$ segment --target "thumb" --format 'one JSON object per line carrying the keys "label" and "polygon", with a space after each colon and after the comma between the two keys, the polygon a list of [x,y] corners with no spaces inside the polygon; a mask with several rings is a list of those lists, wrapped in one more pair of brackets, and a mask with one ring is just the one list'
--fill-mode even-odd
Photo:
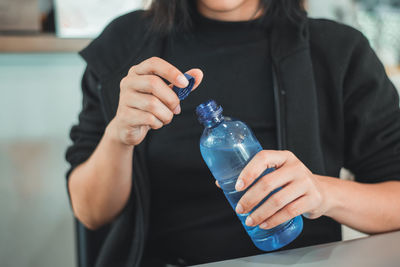
{"label": "thumb", "polygon": [[195,68],[188,71],[185,73],[190,75],[195,78],[195,83],[193,87],[192,91],[196,89],[202,81],[204,75],[202,71],[199,69]]}

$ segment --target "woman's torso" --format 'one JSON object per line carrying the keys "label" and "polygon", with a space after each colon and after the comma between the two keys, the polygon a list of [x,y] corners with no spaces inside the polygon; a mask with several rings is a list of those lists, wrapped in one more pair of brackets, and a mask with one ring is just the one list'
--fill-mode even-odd
{"label": "woman's torso", "polygon": [[276,149],[276,140],[274,98],[272,83],[272,72],[268,44],[268,35],[265,27],[257,21],[231,23],[215,21],[197,17],[193,35],[170,38],[167,42],[163,57],[184,72],[195,67],[204,71],[204,79],[200,87],[181,103],[183,112],[174,118],[171,124],[159,130],[150,132],[148,138],[148,163],[151,187],[151,214],[148,250],[151,255],[174,260],[179,257],[189,264],[213,261],[261,253],[253,245],[223,194],[215,185],[212,176],[201,157],[199,149],[199,139],[203,129],[198,122],[194,112],[196,106],[209,99],[214,99],[224,107],[224,114],[241,119],[250,126],[265,149]]}

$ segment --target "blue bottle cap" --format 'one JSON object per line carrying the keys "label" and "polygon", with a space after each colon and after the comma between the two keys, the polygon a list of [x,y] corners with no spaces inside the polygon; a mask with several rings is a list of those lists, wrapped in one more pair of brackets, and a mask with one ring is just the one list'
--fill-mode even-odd
{"label": "blue bottle cap", "polygon": [[175,86],[172,88],[173,90],[177,95],[180,100],[182,100],[186,98],[190,93],[192,90],[195,83],[195,79],[191,75],[185,74],[183,75],[188,79],[189,83],[189,85],[188,86],[184,88],[180,88],[176,86]]}

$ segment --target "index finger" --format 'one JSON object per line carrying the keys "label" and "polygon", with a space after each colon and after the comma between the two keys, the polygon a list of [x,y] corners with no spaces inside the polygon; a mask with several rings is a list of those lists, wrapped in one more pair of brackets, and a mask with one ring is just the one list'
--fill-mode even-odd
{"label": "index finger", "polygon": [[188,86],[189,82],[188,81],[181,71],[180,71],[174,66],[165,60],[158,57],[152,57],[131,68],[130,72],[133,72],[139,75],[143,75],[154,74],[163,78],[167,80],[174,85],[180,87],[184,87]]}
{"label": "index finger", "polygon": [[261,175],[262,175],[265,170],[272,168],[278,168],[282,166],[289,158],[291,152],[287,151],[264,150],[257,153],[250,161],[242,171],[239,176],[236,183],[235,189],[238,191],[244,190],[250,185]]}

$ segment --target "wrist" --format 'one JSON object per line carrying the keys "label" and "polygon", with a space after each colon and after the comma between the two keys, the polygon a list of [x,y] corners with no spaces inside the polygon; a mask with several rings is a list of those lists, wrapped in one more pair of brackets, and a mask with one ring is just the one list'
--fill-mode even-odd
{"label": "wrist", "polygon": [[317,176],[317,177],[321,184],[324,197],[322,198],[324,199],[323,204],[324,215],[332,218],[334,217],[336,212],[343,206],[340,187],[343,181],[337,178],[330,177],[326,176]]}
{"label": "wrist", "polygon": [[119,147],[123,149],[131,150],[134,146],[133,145],[129,145],[123,142],[122,141],[120,137],[116,123],[115,118],[110,121],[111,122],[107,125],[103,138],[104,138],[106,142],[111,144],[115,147]]}

